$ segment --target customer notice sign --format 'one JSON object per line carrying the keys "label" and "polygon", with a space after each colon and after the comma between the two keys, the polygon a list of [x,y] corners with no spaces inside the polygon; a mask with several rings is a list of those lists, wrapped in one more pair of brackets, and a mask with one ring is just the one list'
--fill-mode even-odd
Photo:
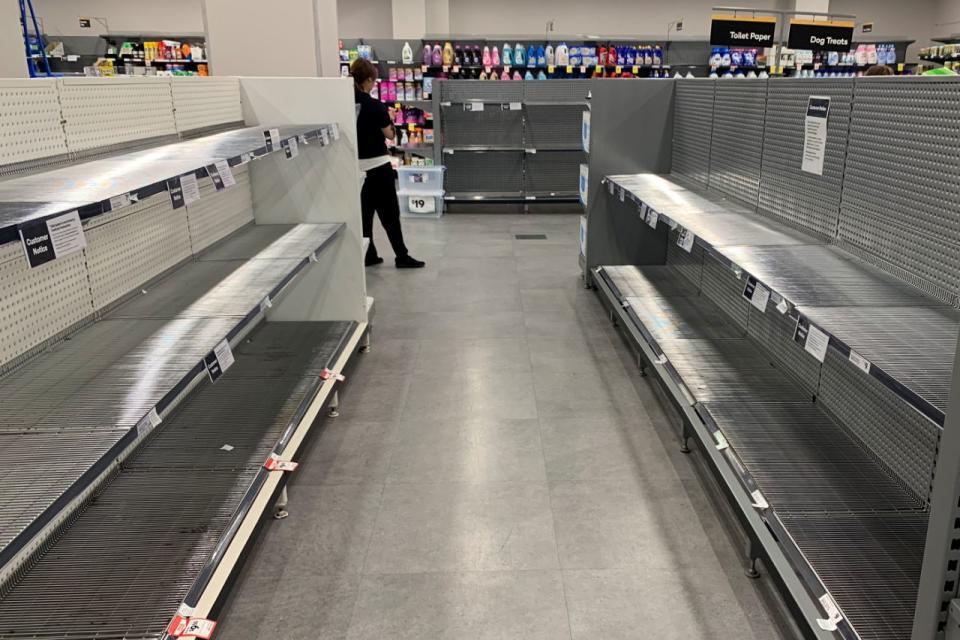
{"label": "customer notice sign", "polygon": [[846,52],[850,50],[853,38],[854,22],[842,21],[818,21],[791,19],[790,24],[788,43],[789,48],[794,49],[820,51],[839,51]]}
{"label": "customer notice sign", "polygon": [[21,224],[18,229],[21,238],[21,242],[30,268],[34,268],[56,259],[83,250],[87,245],[79,216],[77,210],[72,212]]}
{"label": "customer notice sign", "polygon": [[710,44],[714,45],[740,47],[769,47],[773,45],[776,26],[776,17],[744,17],[729,15],[714,15],[712,18]]}

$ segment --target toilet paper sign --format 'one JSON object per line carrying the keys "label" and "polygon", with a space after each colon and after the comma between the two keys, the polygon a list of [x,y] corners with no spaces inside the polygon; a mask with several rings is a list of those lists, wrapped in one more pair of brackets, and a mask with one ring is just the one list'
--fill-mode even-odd
{"label": "toilet paper sign", "polygon": [[804,133],[804,142],[801,168],[803,172],[822,176],[824,163],[827,137],[827,127],[830,104],[830,97],[810,96],[806,113]]}

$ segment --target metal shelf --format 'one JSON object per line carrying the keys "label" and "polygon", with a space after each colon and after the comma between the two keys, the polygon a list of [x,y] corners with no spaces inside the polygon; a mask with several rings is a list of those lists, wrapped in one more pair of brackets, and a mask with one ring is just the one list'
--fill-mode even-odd
{"label": "metal shelf", "polygon": [[[225,339],[235,343],[261,321],[268,302],[282,297],[288,284],[343,230],[345,224],[256,225],[240,229],[89,326],[0,378],[0,437],[8,456],[12,451],[32,461],[31,473],[8,474],[0,491],[5,502],[18,507],[6,509],[0,523],[0,567],[4,566],[23,548],[122,457],[122,453],[153,427],[148,417],[155,408],[158,416],[166,416],[205,372],[203,358]],[[19,467],[11,458],[9,469]]]}
{"label": "metal shelf", "polygon": [[281,150],[292,139],[321,144],[340,137],[337,125],[312,125],[279,128],[281,145],[269,151],[263,133],[272,127],[249,127],[69,166],[37,174],[0,181],[0,244],[18,239],[17,225],[76,210],[84,219],[112,211],[111,198],[130,195],[135,201],[169,190],[168,180],[191,173],[199,178],[208,177],[207,167],[224,158],[233,167]]}
{"label": "metal shelf", "polygon": [[254,500],[268,485],[269,472],[262,466],[270,453],[284,454],[292,432],[299,426],[324,383],[319,374],[339,361],[359,326],[351,322],[271,322],[250,335],[236,351],[237,362],[216,385],[206,384],[179,408],[126,463],[120,473],[29,573],[5,596],[0,618],[6,638],[29,638],[47,634],[59,637],[88,637],[92,630],[99,637],[165,637],[164,631],[182,601],[195,605],[243,520],[252,512]]}
{"label": "metal shelf", "polygon": [[637,204],[640,216],[655,211],[660,223],[695,233],[695,244],[715,257],[740,278],[752,277],[773,293],[775,303],[784,298],[791,316],[811,324],[828,334],[830,346],[847,358],[852,350],[870,361],[868,373],[937,425],[943,426],[957,333],[960,323],[960,312],[921,293],[917,290],[819,239],[750,212],[745,206],[679,181],[649,174],[634,176],[608,176],[605,181],[624,200]]}
{"label": "metal shelf", "polygon": [[[903,487],[862,445],[821,408],[785,369],[773,365],[761,347],[713,301],[709,299],[672,265],[648,267],[602,267],[596,270],[597,282],[611,309],[619,315],[681,410],[694,409],[693,429],[712,462],[723,466],[717,474],[737,479],[729,489],[747,509],[747,519],[758,513],[774,536],[759,535],[770,557],[790,559],[779,573],[787,586],[798,577],[803,588],[789,589],[801,604],[830,593],[844,615],[837,625],[841,638],[901,638],[909,635],[918,584],[926,517],[923,501]],[[824,634],[815,620],[827,617],[818,610],[804,618],[815,635]],[[865,554],[862,545],[865,539],[872,552]]]}
{"label": "metal shelf", "polygon": [[523,152],[527,150],[522,147],[496,146],[488,146],[477,145],[471,146],[443,147],[443,153],[448,154],[458,152]]}

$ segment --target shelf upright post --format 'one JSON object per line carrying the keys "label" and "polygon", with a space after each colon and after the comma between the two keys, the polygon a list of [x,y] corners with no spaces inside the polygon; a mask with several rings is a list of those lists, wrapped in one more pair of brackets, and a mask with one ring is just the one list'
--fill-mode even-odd
{"label": "shelf upright post", "polygon": [[944,637],[951,600],[957,598],[960,579],[960,510],[960,359],[955,357],[948,408],[939,444],[930,497],[930,511],[912,634],[912,640],[931,640]]}

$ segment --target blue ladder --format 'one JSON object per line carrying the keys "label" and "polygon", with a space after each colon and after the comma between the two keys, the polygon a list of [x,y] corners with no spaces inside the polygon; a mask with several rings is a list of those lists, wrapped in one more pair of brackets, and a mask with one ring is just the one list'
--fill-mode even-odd
{"label": "blue ladder", "polygon": [[[31,0],[19,0],[20,15],[25,47],[26,59],[30,76],[32,78],[43,76],[52,77],[56,75],[51,70],[49,61],[45,49],[45,43],[37,21],[36,15]],[[31,47],[31,37],[43,60],[43,72],[38,70]],[[27,14],[28,10],[33,28],[36,35],[32,37],[29,30]]]}

